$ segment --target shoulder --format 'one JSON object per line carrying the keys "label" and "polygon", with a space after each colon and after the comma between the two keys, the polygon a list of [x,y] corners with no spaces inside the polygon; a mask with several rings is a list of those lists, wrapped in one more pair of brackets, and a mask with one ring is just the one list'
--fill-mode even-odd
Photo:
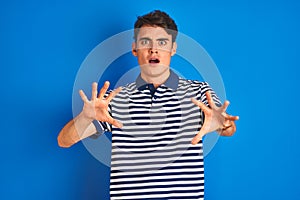
{"label": "shoulder", "polygon": [[115,98],[123,98],[128,96],[136,92],[137,88],[136,83],[134,82],[130,83],[129,83],[123,86],[119,86],[121,87],[121,91],[117,94]]}
{"label": "shoulder", "polygon": [[131,82],[133,83],[129,83],[123,86],[122,85],[122,90],[128,91],[132,91],[136,89],[137,87],[136,82]]}
{"label": "shoulder", "polygon": [[209,89],[210,87],[208,83],[204,81],[193,80],[185,79],[180,77],[179,79],[178,88],[189,88],[193,90],[205,89]]}

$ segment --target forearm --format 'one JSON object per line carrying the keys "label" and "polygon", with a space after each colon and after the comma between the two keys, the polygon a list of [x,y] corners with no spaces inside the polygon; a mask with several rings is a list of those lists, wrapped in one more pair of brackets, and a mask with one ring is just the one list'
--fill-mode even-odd
{"label": "forearm", "polygon": [[91,135],[96,132],[96,130],[92,123],[92,119],[87,119],[89,118],[84,117],[82,113],[79,114],[79,115],[67,123],[60,132],[57,138],[59,147],[69,147],[81,140]]}

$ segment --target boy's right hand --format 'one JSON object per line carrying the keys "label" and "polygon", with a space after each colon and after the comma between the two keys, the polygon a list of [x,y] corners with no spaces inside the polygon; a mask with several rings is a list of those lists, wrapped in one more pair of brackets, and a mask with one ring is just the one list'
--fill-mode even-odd
{"label": "boy's right hand", "polygon": [[84,103],[82,114],[88,119],[92,121],[97,120],[103,122],[107,122],[113,125],[118,128],[122,128],[122,124],[118,121],[111,117],[108,111],[108,106],[110,102],[114,97],[117,94],[123,89],[120,87],[113,91],[105,98],[104,97],[108,89],[110,82],[106,81],[100,91],[98,95],[97,94],[97,89],[98,85],[95,81],[92,85],[92,96],[90,101],[82,90],[78,91]]}

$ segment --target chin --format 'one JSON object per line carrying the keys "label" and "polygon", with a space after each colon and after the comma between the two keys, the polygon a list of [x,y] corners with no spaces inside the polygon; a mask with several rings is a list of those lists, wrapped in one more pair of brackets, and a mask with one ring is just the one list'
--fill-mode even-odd
{"label": "chin", "polygon": [[147,69],[143,70],[144,74],[150,76],[159,76],[165,73],[169,70],[169,67],[162,66],[156,65],[149,65],[148,64]]}

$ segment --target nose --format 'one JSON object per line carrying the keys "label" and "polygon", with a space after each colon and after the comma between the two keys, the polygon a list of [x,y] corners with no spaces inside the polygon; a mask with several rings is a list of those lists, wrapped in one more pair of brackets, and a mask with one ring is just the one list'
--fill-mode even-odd
{"label": "nose", "polygon": [[151,54],[155,53],[159,53],[158,52],[157,48],[158,50],[156,43],[154,42],[152,42],[150,48],[151,49],[149,49]]}
{"label": "nose", "polygon": [[157,49],[150,48],[150,53],[152,54],[156,53],[157,54],[158,53]]}

